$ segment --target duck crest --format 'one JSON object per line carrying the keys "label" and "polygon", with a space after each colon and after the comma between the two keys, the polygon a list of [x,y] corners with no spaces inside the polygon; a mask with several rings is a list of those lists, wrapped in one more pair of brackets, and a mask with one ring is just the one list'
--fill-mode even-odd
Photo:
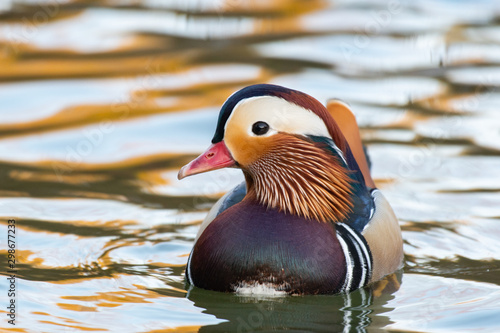
{"label": "duck crest", "polygon": [[247,181],[249,199],[253,198],[266,207],[275,208],[283,212],[322,222],[340,222],[346,219],[352,208],[353,204],[351,200],[352,190],[352,179],[349,171],[336,156],[330,153],[319,143],[288,135],[276,135],[276,141],[272,148],[245,170],[245,174]]}
{"label": "duck crest", "polygon": [[268,84],[256,84],[239,90],[229,97],[222,107],[221,110],[212,143],[216,143],[222,141],[224,137],[224,131],[227,121],[237,104],[242,100],[258,96],[273,96],[278,97],[295,104],[316,114],[324,122],[333,141],[340,150],[345,153],[348,145],[338,125],[329,113],[323,104],[316,99],[300,91],[295,90],[276,85]]}

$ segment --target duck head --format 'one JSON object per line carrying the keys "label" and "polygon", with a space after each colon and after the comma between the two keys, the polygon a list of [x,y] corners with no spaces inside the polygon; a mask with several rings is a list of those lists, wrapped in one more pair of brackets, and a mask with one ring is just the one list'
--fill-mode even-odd
{"label": "duck head", "polygon": [[221,108],[215,134],[207,151],[182,168],[178,175],[179,179],[196,174],[227,167],[235,167],[243,170],[247,185],[247,200],[255,200],[264,206],[313,220],[338,222],[344,220],[352,207],[351,197],[354,180],[349,165],[352,159],[348,145],[338,126],[325,107],[313,97],[298,91],[275,85],[261,84],[247,87],[231,95]]}

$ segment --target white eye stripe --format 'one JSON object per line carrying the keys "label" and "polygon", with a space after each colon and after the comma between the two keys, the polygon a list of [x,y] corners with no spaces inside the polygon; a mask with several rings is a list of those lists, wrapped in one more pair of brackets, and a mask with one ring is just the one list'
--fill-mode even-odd
{"label": "white eye stripe", "polygon": [[255,136],[251,130],[252,125],[258,121],[266,122],[275,133],[280,132],[284,132],[294,134],[321,136],[331,138],[327,128],[322,119],[313,112],[295,104],[278,97],[272,96],[258,96],[241,100],[234,108],[226,123],[225,130],[235,122],[247,128],[250,135]]}

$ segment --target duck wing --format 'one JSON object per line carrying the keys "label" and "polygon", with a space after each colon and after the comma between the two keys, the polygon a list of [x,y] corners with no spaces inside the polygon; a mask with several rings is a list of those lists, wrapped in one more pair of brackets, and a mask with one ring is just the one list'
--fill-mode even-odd
{"label": "duck wing", "polygon": [[327,102],[327,109],[338,125],[348,143],[351,151],[363,175],[367,187],[372,188],[376,187],[370,173],[369,160],[366,155],[364,147],[361,140],[359,129],[355,116],[347,104],[337,99],[332,99]]}

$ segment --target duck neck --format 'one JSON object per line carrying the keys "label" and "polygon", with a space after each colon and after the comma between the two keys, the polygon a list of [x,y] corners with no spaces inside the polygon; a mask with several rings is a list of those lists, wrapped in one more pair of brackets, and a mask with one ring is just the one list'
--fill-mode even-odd
{"label": "duck neck", "polygon": [[273,208],[288,214],[296,215],[309,219],[324,222],[340,222],[346,219],[353,207],[352,198],[352,180],[350,176],[350,172],[338,156],[336,156],[317,143],[299,138],[293,137],[282,144],[278,143],[244,171],[247,183],[248,196],[268,208]]}

